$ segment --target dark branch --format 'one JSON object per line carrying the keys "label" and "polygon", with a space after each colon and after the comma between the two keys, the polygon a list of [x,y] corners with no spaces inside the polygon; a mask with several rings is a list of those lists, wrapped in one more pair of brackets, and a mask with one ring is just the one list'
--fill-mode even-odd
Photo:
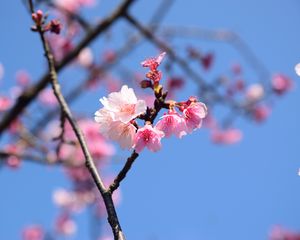
{"label": "dark branch", "polygon": [[140,155],[134,151],[133,151],[131,155],[127,160],[124,166],[117,176],[114,180],[112,184],[109,186],[108,191],[111,193],[113,193],[119,186],[121,182],[126,176],[126,175],[131,168],[131,167],[135,160],[135,159]]}

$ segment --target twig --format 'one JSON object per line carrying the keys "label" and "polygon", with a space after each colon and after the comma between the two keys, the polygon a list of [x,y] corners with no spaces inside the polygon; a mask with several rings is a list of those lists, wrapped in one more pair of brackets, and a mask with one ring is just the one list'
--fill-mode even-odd
{"label": "twig", "polygon": [[[85,164],[91,175],[99,191],[103,198],[108,216],[108,222],[110,223],[114,236],[114,240],[125,240],[125,237],[122,231],[115,209],[111,193],[106,189],[104,184],[98,172],[91,155],[88,149],[85,139],[81,130],[78,125],[77,121],[75,120],[67,103],[61,92],[61,88],[58,81],[57,73],[54,58],[47,41],[46,41],[42,27],[37,25],[37,28],[43,45],[44,53],[48,63],[50,79],[54,94],[58,101],[62,111],[69,122],[78,140],[83,153],[85,158]],[[34,13],[33,5],[31,0],[29,0],[31,8],[31,12]]]}
{"label": "twig", "polygon": [[133,151],[131,155],[127,160],[124,166],[117,176],[114,180],[112,184],[109,186],[108,191],[112,193],[118,188],[121,182],[126,176],[126,175],[131,168],[131,167],[135,160],[139,155],[139,154],[134,151]]}

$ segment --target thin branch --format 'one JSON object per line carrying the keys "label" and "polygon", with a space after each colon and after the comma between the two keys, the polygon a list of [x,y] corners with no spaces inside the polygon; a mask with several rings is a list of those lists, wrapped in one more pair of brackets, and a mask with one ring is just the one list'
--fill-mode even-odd
{"label": "thin branch", "polygon": [[139,154],[134,151],[133,151],[131,155],[127,160],[124,166],[117,176],[114,180],[112,184],[109,186],[108,191],[112,193],[118,188],[121,182],[126,176],[126,175],[131,168],[132,165],[136,159],[139,155]]}
{"label": "thin branch", "polygon": [[[84,39],[68,54],[63,58],[61,62],[54,66],[58,74],[66,65],[67,65],[74,59],[76,58],[80,51],[92,42],[95,38],[106,30],[122,16],[123,16],[130,6],[135,0],[124,0],[120,6],[108,17],[106,18],[94,28],[92,30],[88,31]],[[0,137],[7,128],[22,112],[33,100],[37,97],[38,93],[46,87],[50,80],[50,75],[48,71],[39,81],[27,90],[24,91],[18,98],[16,102],[12,108],[4,115],[0,123]]]}
{"label": "thin branch", "polygon": [[[125,240],[125,237],[122,231],[116,212],[111,193],[106,189],[104,184],[98,172],[91,155],[88,149],[85,139],[81,130],[77,122],[74,118],[68,105],[64,97],[61,92],[61,87],[59,83],[55,63],[54,57],[46,40],[43,32],[42,27],[37,25],[37,28],[43,45],[44,53],[48,63],[50,79],[54,94],[58,101],[62,111],[69,122],[78,140],[83,153],[85,158],[85,164],[91,175],[99,191],[103,198],[108,216],[108,222],[110,223],[114,236],[115,240]],[[35,9],[31,8],[33,14]],[[28,0],[30,1],[32,7],[32,0]]]}

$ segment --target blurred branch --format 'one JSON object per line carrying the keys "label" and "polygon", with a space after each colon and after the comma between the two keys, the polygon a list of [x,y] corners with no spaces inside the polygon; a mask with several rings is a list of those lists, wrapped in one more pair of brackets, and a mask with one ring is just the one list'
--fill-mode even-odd
{"label": "blurred branch", "polygon": [[268,80],[271,75],[269,71],[262,61],[257,57],[249,46],[239,35],[234,32],[227,30],[214,30],[202,29],[195,27],[179,27],[164,27],[160,30],[161,34],[170,37],[178,36],[181,37],[191,37],[211,40],[220,41],[226,42],[232,45],[244,58],[253,69],[257,72],[262,83],[266,84],[267,78]]}
{"label": "blurred branch", "polygon": [[[80,43],[68,54],[63,58],[61,62],[55,65],[55,69],[58,73],[67,65],[79,54],[81,50],[93,41],[96,37],[102,33],[107,29],[122,16],[124,15],[130,6],[135,0],[124,0],[122,3],[113,13],[94,28],[92,30],[88,31],[86,35]],[[37,96],[40,91],[44,89],[47,85],[50,79],[50,74],[46,73],[37,83],[32,86],[27,90],[26,90],[19,96],[14,105],[3,117],[0,123],[0,137],[3,132],[22,112]]]}
{"label": "blurred branch", "polygon": [[198,74],[194,72],[192,68],[189,67],[185,60],[180,57],[176,55],[172,48],[162,41],[157,38],[156,37],[152,32],[141,24],[133,17],[127,13],[124,16],[127,20],[130,23],[145,36],[148,40],[154,44],[162,50],[167,52],[171,59],[181,67],[202,89],[207,89],[207,85],[204,80]]}

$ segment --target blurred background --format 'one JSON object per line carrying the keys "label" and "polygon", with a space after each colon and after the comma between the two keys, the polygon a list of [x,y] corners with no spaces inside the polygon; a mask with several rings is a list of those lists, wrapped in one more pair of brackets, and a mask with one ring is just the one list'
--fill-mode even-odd
{"label": "blurred background", "polygon": [[[207,128],[203,128],[181,139],[164,139],[162,149],[156,153],[144,151],[137,160],[121,186],[120,203],[117,208],[122,227],[128,240],[180,240],[184,239],[197,240],[241,239],[245,240],[268,239],[273,227],[279,225],[296,232],[300,230],[300,198],[298,169],[300,165],[299,146],[300,123],[298,80],[294,67],[300,61],[299,46],[300,1],[294,0],[235,1],[189,1],[168,1],[162,18],[157,17],[159,28],[155,30],[158,37],[172,38],[172,51],[189,58],[185,50],[191,46],[205,53],[212,52],[215,60],[208,71],[190,60],[192,65],[207,82],[212,82],[220,76],[228,76],[233,66],[239,64],[243,70],[243,78],[250,84],[261,81],[262,72],[272,75],[280,72],[293,80],[293,88],[286,95],[271,99],[272,110],[270,115],[262,124],[248,118],[234,116],[234,127],[242,130],[243,138],[235,144],[225,145],[212,143],[210,132]],[[53,193],[58,187],[70,188],[70,182],[60,166],[46,166],[24,161],[18,169],[0,167],[0,240],[21,239],[23,229],[29,224],[38,224],[48,229],[53,228],[55,218],[60,210],[53,202]],[[3,1],[0,5],[0,62],[5,70],[0,83],[0,94],[8,93],[15,84],[16,73],[24,68],[30,75],[33,82],[38,80],[46,68],[39,36],[30,31],[32,21],[22,1]],[[135,77],[146,72],[140,65],[141,61],[150,56],[155,56],[160,50],[150,42],[142,41],[132,50],[111,70],[111,74],[116,76],[130,86],[135,87],[136,81]],[[127,34],[138,33],[127,21],[121,19],[107,32],[90,45],[96,59],[109,49],[116,49],[125,42]],[[106,224],[106,219],[94,222],[92,208],[88,208],[74,217],[77,225],[77,233],[67,238],[62,237],[57,239],[93,239],[95,229]],[[92,119],[95,111],[101,107],[98,100],[108,93],[107,88],[100,87],[85,94],[71,105],[72,110]],[[171,73],[184,79],[185,87],[175,93],[175,100],[184,100],[193,95],[197,95],[197,85],[175,65],[169,73],[167,69],[168,55],[161,68],[164,77]],[[120,2],[114,1],[98,0],[94,6],[80,9],[82,16],[94,23],[108,15]],[[162,2],[137,1],[129,10],[145,26],[150,20]],[[87,74],[85,69],[72,66],[58,75],[66,92]],[[116,153],[107,172],[117,173],[131,152],[116,147]],[[215,33],[234,32],[245,45],[240,49],[230,42],[209,35]],[[227,114],[223,107],[212,109],[217,119]],[[195,37],[181,32],[200,28],[201,35]],[[178,36],[166,36],[167,29],[182,29]],[[30,114],[39,114],[38,107],[32,104]],[[259,62],[258,67],[253,63],[253,54]],[[2,138],[1,146],[5,145],[7,138]],[[29,117],[27,125],[33,127]]]}

